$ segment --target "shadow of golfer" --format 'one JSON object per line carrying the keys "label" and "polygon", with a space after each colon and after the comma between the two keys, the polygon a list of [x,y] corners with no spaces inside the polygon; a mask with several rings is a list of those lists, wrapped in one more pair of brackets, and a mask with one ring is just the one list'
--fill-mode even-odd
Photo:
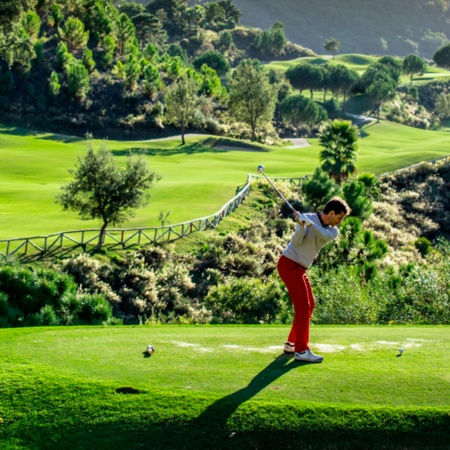
{"label": "shadow of golfer", "polygon": [[202,413],[195,419],[189,423],[189,438],[187,435],[184,444],[186,449],[191,448],[210,448],[211,442],[210,443],[211,435],[214,435],[216,443],[221,442],[228,441],[230,436],[230,431],[227,427],[227,421],[239,407],[241,405],[252,398],[269,385],[286,373],[295,368],[299,368],[309,363],[295,362],[290,355],[281,354],[272,362],[254,377],[247,386],[214,402]]}

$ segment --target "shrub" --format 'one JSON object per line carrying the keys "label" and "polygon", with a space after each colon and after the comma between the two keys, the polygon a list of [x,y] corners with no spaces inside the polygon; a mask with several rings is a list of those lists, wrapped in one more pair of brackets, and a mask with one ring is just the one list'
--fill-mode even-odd
{"label": "shrub", "polygon": [[314,323],[327,324],[372,324],[377,322],[380,305],[383,301],[384,296],[377,297],[371,294],[372,289],[378,290],[377,282],[367,285],[363,283],[356,267],[348,266],[342,266],[333,271],[322,272],[316,268],[314,268],[308,272],[310,276],[316,301],[316,306],[312,319]]}
{"label": "shrub", "polygon": [[432,249],[431,243],[427,238],[423,237],[419,237],[415,242],[414,244],[423,257],[426,257]]}
{"label": "shrub", "polygon": [[96,294],[80,294],[79,299],[80,308],[77,316],[79,323],[92,324],[102,324],[112,317],[112,311],[111,306],[102,295]]}
{"label": "shrub", "polygon": [[264,282],[256,278],[243,278],[239,279],[234,279],[228,284],[222,284],[212,288],[205,299],[205,305],[212,310],[214,319],[217,323],[273,323],[282,308],[284,293],[279,283],[275,281],[270,281]]}

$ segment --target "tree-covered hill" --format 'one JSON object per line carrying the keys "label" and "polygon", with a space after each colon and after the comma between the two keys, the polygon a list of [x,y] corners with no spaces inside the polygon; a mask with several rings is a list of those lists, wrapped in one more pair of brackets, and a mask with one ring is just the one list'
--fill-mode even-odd
{"label": "tree-covered hill", "polygon": [[[146,5],[105,0],[6,0],[0,3],[0,121],[15,125],[65,133],[84,134],[88,131],[102,136],[117,137],[132,133],[136,136],[152,136],[173,125],[182,129],[192,126],[219,135],[222,127],[214,119],[214,111],[227,108],[230,69],[246,59],[290,59],[314,54],[312,51],[287,41],[281,23],[266,30],[240,27],[240,12],[230,0],[224,0],[214,4],[217,8],[189,8],[185,0],[159,1]],[[185,118],[180,116],[180,104],[194,99],[194,107]],[[257,71],[259,77],[266,78],[259,62],[257,67],[250,69]],[[183,91],[183,100],[177,96]]]}
{"label": "tree-covered hill", "polygon": [[[280,0],[275,2],[271,0],[233,0],[243,14],[241,20],[242,24],[265,29],[277,20],[284,24],[288,39],[312,49],[318,53],[322,53],[324,40],[331,37],[339,39],[341,43],[340,50],[344,53],[387,54],[401,56],[416,53],[424,57],[431,58],[438,47],[446,43],[450,37],[450,13],[448,0],[425,1],[421,0],[343,0],[339,1],[321,0]],[[205,3],[206,0],[189,0],[190,4]],[[139,0],[141,4],[149,0]]]}

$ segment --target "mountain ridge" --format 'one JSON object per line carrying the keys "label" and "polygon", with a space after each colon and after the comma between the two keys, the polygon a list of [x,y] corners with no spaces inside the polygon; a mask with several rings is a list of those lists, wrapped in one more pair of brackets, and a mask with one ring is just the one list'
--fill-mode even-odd
{"label": "mountain ridge", "polygon": [[[324,40],[331,37],[339,39],[341,43],[340,53],[357,53],[402,56],[415,53],[430,59],[437,49],[450,40],[450,10],[448,1],[393,0],[380,0],[376,2],[369,0],[343,0],[336,2],[329,0],[279,0],[275,3],[271,0],[232,0],[243,14],[241,24],[266,29],[278,20],[284,24],[286,37],[293,42],[309,48],[319,54],[324,52],[323,45]],[[189,6],[207,3],[203,0],[189,0]],[[148,0],[139,2],[147,5]]]}

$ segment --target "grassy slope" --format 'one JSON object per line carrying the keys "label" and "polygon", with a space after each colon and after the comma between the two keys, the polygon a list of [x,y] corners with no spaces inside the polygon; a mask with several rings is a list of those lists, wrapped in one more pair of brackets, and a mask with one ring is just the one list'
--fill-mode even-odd
{"label": "grassy slope", "polygon": [[[301,176],[311,173],[318,164],[319,147],[316,140],[312,139],[310,147],[299,148],[259,146],[261,151],[247,150],[219,150],[200,144],[204,137],[188,138],[188,145],[182,149],[179,140],[152,142],[128,142],[108,141],[106,146],[122,159],[129,149],[147,148],[148,161],[151,168],[164,176],[154,189],[150,205],[138,211],[136,218],[130,221],[126,226],[158,226],[157,218],[160,211],[171,211],[169,219],[172,224],[213,214],[235,194],[237,186],[245,184],[248,173],[256,173],[256,166],[264,163],[268,176]],[[0,156],[2,175],[0,182],[0,211],[2,222],[1,238],[40,235],[55,232],[99,226],[97,221],[80,221],[76,214],[63,212],[54,202],[54,197],[62,184],[70,179],[69,169],[73,167],[77,157],[82,155],[85,144],[82,140],[68,137],[64,139],[46,134],[28,135],[26,131],[2,127],[0,131]],[[361,150],[358,165],[360,172],[367,171],[378,173],[389,171],[421,161],[448,155],[448,133],[425,131],[387,122],[369,125],[362,130]]]}
{"label": "grassy slope", "polygon": [[[146,445],[154,448],[198,448],[203,439],[208,448],[230,448],[230,435],[236,432],[236,448],[256,447],[249,442],[260,439],[258,448],[270,448],[269,441],[275,437],[281,443],[288,442],[300,429],[306,442],[314,442],[309,433],[321,433],[321,444],[339,443],[340,437],[347,445],[366,438],[375,445],[390,442],[395,449],[395,440],[431,445],[448,443],[449,381],[448,371],[450,338],[448,327],[312,327],[313,349],[321,350],[326,358],[322,365],[302,365],[283,355],[281,344],[289,328],[283,326],[150,326],[146,327],[0,329],[0,418],[0,439],[23,448],[116,448],[128,441],[131,449]],[[129,386],[140,391],[140,395],[117,395],[115,389]],[[157,349],[153,357],[144,357],[143,352],[149,342]],[[401,346],[406,350],[400,358],[397,349]],[[394,441],[389,430],[395,430]]]}

